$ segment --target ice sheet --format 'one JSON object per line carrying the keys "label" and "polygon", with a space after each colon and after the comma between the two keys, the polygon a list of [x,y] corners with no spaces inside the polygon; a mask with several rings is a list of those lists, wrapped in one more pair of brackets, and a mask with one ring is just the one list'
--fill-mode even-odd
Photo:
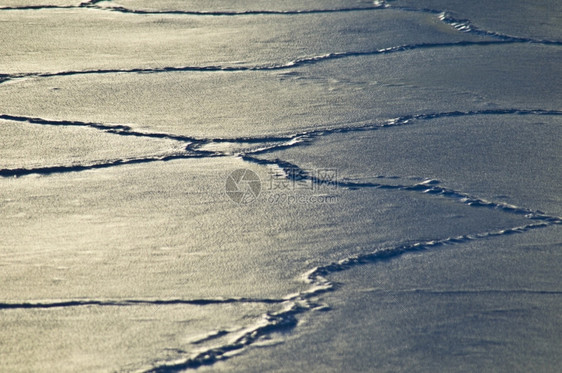
{"label": "ice sheet", "polygon": [[411,1],[208,1],[9,1],[0,5],[0,367],[0,371],[125,371],[160,372],[200,370],[247,371],[556,371],[560,365],[560,214],[562,84],[559,4],[554,1],[473,2]]}

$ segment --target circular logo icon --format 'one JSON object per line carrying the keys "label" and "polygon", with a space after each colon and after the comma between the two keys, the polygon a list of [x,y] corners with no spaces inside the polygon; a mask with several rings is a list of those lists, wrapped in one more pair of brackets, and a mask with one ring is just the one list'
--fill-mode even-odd
{"label": "circular logo icon", "polygon": [[261,181],[258,175],[254,172],[248,169],[237,169],[228,176],[226,180],[226,193],[235,203],[248,203],[253,201],[259,196],[261,189]]}

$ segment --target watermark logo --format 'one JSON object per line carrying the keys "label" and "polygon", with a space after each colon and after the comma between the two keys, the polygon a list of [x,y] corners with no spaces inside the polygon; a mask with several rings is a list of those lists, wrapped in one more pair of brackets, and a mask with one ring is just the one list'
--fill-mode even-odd
{"label": "watermark logo", "polygon": [[303,169],[295,167],[293,168],[283,169],[284,177],[280,177],[278,172],[272,171],[269,173],[270,179],[269,177],[268,189],[275,192],[291,191],[294,192],[300,190],[309,190],[317,192],[337,189],[337,170],[332,168],[312,169]]}
{"label": "watermark logo", "polygon": [[261,191],[261,181],[258,175],[254,172],[248,169],[238,169],[229,174],[226,180],[226,193],[235,203],[248,203],[254,201],[259,195]]}
{"label": "watermark logo", "polygon": [[274,169],[270,170],[268,182],[263,183],[256,173],[248,169],[238,169],[229,174],[226,180],[225,190],[229,198],[236,203],[245,204],[255,201],[263,191],[267,192],[263,198],[267,202],[273,204],[306,204],[333,203],[337,201],[337,197],[333,192],[338,186],[337,171],[333,169],[313,169],[307,170],[295,167],[287,169]]}

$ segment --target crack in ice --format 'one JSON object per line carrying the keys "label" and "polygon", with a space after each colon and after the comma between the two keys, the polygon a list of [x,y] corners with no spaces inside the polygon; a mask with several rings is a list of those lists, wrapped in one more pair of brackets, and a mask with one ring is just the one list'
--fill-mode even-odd
{"label": "crack in ice", "polygon": [[268,64],[239,66],[217,65],[195,66],[174,66],[147,68],[113,69],[75,70],[53,72],[35,72],[8,74],[0,74],[0,83],[28,78],[45,78],[80,75],[111,74],[152,74],[178,72],[240,72],[263,71],[279,71],[297,68],[307,65],[330,61],[347,58],[393,54],[422,49],[434,49],[479,46],[489,46],[513,44],[525,44],[562,45],[562,42],[541,40],[509,38],[505,40],[463,41],[438,43],[422,43],[401,45],[367,51],[332,52],[321,55],[300,58],[281,64]]}
{"label": "crack in ice", "polygon": [[251,303],[272,304],[279,304],[288,301],[284,299],[260,298],[211,298],[207,299],[131,299],[109,300],[90,299],[72,300],[67,300],[44,302],[35,302],[31,301],[19,303],[10,303],[8,302],[0,303],[0,309],[38,309],[95,306],[106,307],[144,306],[181,305],[193,305],[200,306],[222,304]]}

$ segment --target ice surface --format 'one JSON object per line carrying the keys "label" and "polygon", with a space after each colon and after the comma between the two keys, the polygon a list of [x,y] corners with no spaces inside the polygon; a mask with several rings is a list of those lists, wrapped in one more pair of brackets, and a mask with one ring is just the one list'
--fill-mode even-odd
{"label": "ice surface", "polygon": [[[224,184],[229,173],[246,165],[240,160],[216,160],[188,159],[70,173],[54,174],[48,177],[35,175],[2,179],[2,260],[6,267],[2,274],[4,282],[11,286],[3,291],[4,300],[62,299],[144,297],[180,298],[253,297],[278,298],[309,287],[298,279],[310,266],[320,264],[323,258],[341,258],[378,246],[418,239],[442,238],[468,233],[480,233],[490,227],[500,229],[525,224],[527,219],[488,209],[479,211],[454,200],[441,199],[414,190],[401,193],[329,189],[317,191],[305,189],[283,191],[270,186],[270,174],[256,166],[252,168],[262,179],[263,191],[255,203],[239,206],[226,195]],[[314,199],[320,193],[335,197],[333,202]],[[300,196],[302,200],[291,201],[290,196]]]}
{"label": "ice surface", "polygon": [[562,339],[560,274],[562,78],[559,3],[551,1],[496,3],[448,1],[128,1],[9,1],[0,6],[0,351],[0,371],[123,371],[162,372],[200,370],[245,371],[558,371]]}

